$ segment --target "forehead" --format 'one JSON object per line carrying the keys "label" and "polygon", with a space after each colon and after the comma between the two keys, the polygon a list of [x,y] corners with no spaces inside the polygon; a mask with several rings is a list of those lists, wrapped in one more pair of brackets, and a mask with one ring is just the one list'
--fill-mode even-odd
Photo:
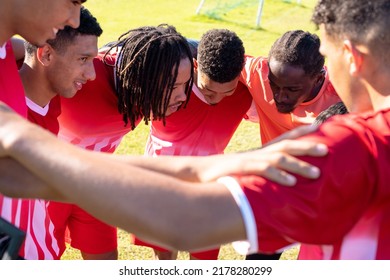
{"label": "forehead", "polygon": [[77,47],[81,49],[90,49],[92,48],[97,50],[98,46],[97,45],[98,39],[96,35],[87,35],[81,34],[76,36],[75,36],[73,41],[71,44],[72,46]]}
{"label": "forehead", "polygon": [[92,58],[98,55],[98,44],[97,46],[98,38],[94,35],[78,35],[70,42],[57,49],[54,49],[53,55],[55,56],[57,62],[60,62],[66,64],[73,62],[77,60],[82,57]]}
{"label": "forehead", "polygon": [[176,81],[176,83],[185,83],[190,79],[192,66],[191,62],[189,58],[184,58],[180,60],[179,68],[178,69],[178,73]]}
{"label": "forehead", "polygon": [[237,86],[237,82],[238,84],[239,77],[236,78],[231,81],[224,83],[220,83],[213,80],[209,78],[206,74],[199,70],[199,67],[198,69],[198,84],[199,84],[203,87],[208,89],[209,90],[219,92],[228,92],[234,90]]}
{"label": "forehead", "polygon": [[278,80],[282,82],[292,83],[295,82],[299,82],[304,79],[310,77],[305,72],[303,68],[299,66],[295,66],[288,63],[281,62],[274,59],[270,59],[269,64],[269,78],[272,80]]}

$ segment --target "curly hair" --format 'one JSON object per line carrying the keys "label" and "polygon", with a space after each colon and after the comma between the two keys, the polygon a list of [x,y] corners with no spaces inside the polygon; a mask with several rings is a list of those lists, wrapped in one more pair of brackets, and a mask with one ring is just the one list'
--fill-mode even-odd
{"label": "curly hair", "polygon": [[[80,24],[78,28],[74,28],[67,26],[63,29],[58,31],[55,38],[47,41],[48,44],[60,54],[65,52],[67,47],[68,46],[73,43],[75,37],[79,35],[93,35],[99,37],[103,32],[101,27],[97,20],[90,12],[90,11],[83,6],[81,6],[80,15]],[[26,41],[25,42],[25,47],[27,56],[33,56],[37,50],[37,47]]]}
{"label": "curly hair", "polygon": [[119,37],[118,41],[112,44],[106,54],[110,52],[113,48],[120,47],[120,52],[115,66],[116,70],[116,92],[118,99],[118,110],[122,115],[126,126],[129,121],[133,130],[137,119],[143,118],[146,124],[153,119],[158,120],[162,119],[165,125],[165,115],[177,76],[180,63],[182,59],[189,59],[191,66],[191,77],[186,86],[185,90],[188,103],[193,81],[193,63],[191,51],[186,39],[172,26],[163,24],[156,27],[152,26],[146,26],[130,30]]}
{"label": "curly hair", "polygon": [[273,44],[269,53],[269,60],[274,59],[279,62],[288,64],[302,68],[306,75],[313,77],[323,70],[325,59],[319,52],[320,44],[320,40],[318,36],[314,34],[300,30],[293,30],[285,33],[278,39]]}
{"label": "curly hair", "polygon": [[340,101],[330,106],[326,109],[321,112],[315,119],[313,123],[313,125],[315,125],[317,126],[323,123],[331,117],[335,115],[339,115],[348,114],[348,111],[346,107],[343,102]]}
{"label": "curly hair", "polygon": [[219,83],[224,83],[229,82],[238,77],[244,66],[245,58],[245,51],[242,40],[233,32],[226,29],[213,29],[208,31],[202,36],[198,46],[198,50],[197,61],[199,66],[199,70],[205,74],[212,80]]}
{"label": "curly hair", "polygon": [[318,26],[324,24],[327,35],[333,38],[342,40],[347,39],[356,44],[361,44],[365,45],[370,49],[372,54],[383,59],[388,63],[390,62],[389,54],[390,38],[389,26],[390,26],[390,0],[356,0],[352,1],[338,0],[320,0],[316,6],[311,20]]}

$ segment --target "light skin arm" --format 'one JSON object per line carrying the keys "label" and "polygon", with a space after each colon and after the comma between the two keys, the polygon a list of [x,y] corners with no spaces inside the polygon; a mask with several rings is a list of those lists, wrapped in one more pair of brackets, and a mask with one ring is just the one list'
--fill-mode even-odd
{"label": "light skin arm", "polygon": [[179,157],[160,156],[156,158],[144,157],[117,156],[116,159],[132,165],[162,173],[179,178],[184,180],[198,182],[207,182],[215,180],[222,176],[236,174],[257,174],[282,185],[293,186],[296,182],[296,178],[288,172],[312,179],[316,179],[320,174],[318,168],[296,158],[293,156],[324,156],[327,152],[327,146],[307,141],[295,141],[291,140],[312,132],[318,128],[311,126],[302,126],[280,136],[263,148],[238,154],[226,155],[220,155],[196,158],[183,156]]}
{"label": "light skin arm", "polygon": [[35,198],[48,199],[56,196],[56,200],[63,201],[65,199],[61,194],[51,187],[44,181],[32,173],[18,162],[12,158],[6,157],[0,159],[0,188],[1,192],[7,196],[11,197],[28,198]]}
{"label": "light skin arm", "polygon": [[[187,250],[206,248],[241,239],[246,239],[245,229],[239,209],[226,187],[215,182],[205,183],[188,182],[129,164],[124,164],[117,156],[87,151],[58,140],[51,134],[19,117],[4,106],[0,106],[0,155],[12,157],[33,174],[56,190],[45,193],[45,197],[53,200],[64,198],[79,205],[90,213],[103,220],[135,234],[141,238],[172,249]],[[182,217],[190,217],[191,223],[185,223]],[[254,166],[262,161],[252,157]],[[238,155],[240,163],[245,153]],[[243,166],[239,171],[254,167]],[[166,161],[164,165],[171,165],[171,161]]]}

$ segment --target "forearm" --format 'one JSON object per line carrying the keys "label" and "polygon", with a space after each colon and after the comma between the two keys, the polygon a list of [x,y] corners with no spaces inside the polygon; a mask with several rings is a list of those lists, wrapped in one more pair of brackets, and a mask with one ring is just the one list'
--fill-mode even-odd
{"label": "forearm", "polygon": [[[222,163],[225,158],[226,161],[229,157],[221,158],[221,155],[217,155],[204,157],[184,156],[161,156],[157,157],[137,156],[130,156],[116,155],[115,159],[119,162],[156,172],[170,176],[183,180],[191,182],[203,182],[210,181],[208,173]],[[227,170],[222,170],[222,167],[217,169],[219,169],[221,173],[226,174]]]}
{"label": "forearm", "polygon": [[[23,130],[6,147],[7,152],[29,170],[58,191],[70,201],[77,204],[95,216],[107,222],[118,226],[143,238],[171,248],[182,249],[192,249],[215,246],[238,239],[245,238],[244,228],[239,211],[227,189],[219,184],[213,183],[200,185],[193,183],[184,182],[172,177],[139,168],[129,164],[124,164],[119,160],[110,160],[114,155],[105,155],[80,149],[72,145],[59,141],[44,131],[36,128]],[[184,224],[183,219],[188,219],[192,221]]]}
{"label": "forearm", "polygon": [[64,201],[64,197],[54,189],[48,186],[48,184],[33,174],[18,162],[11,158],[0,158],[0,191],[3,195],[11,197],[24,198],[32,198],[53,199],[57,200]]}

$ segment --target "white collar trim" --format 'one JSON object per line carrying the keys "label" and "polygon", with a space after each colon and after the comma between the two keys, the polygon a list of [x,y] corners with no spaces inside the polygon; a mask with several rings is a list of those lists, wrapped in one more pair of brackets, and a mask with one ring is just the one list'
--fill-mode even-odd
{"label": "white collar trim", "polygon": [[27,97],[26,98],[26,103],[29,109],[42,116],[46,116],[47,112],[48,114],[49,106],[50,103],[49,103],[43,107],[40,106],[31,100]]}
{"label": "white collar trim", "polygon": [[1,46],[0,49],[0,59],[5,59],[6,55],[6,43],[3,43],[5,44]]}

